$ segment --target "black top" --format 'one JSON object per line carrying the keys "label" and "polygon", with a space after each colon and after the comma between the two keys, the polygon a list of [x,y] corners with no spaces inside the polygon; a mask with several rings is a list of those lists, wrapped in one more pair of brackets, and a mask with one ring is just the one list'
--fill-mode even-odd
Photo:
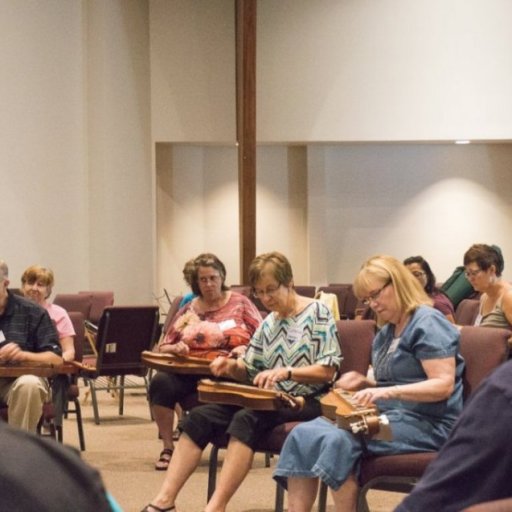
{"label": "black top", "polygon": [[30,352],[42,352],[51,351],[61,356],[61,350],[56,329],[46,310],[37,304],[15,294],[8,293],[8,299],[4,313],[0,317],[0,330],[4,335],[0,334],[0,342],[4,339],[8,342],[14,342],[18,344],[22,350]]}

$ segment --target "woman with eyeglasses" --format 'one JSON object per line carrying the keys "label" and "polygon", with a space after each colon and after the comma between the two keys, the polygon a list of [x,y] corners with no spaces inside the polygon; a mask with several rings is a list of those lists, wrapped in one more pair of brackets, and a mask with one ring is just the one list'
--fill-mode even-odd
{"label": "woman with eyeglasses", "polygon": [[[161,353],[199,357],[213,359],[220,354],[235,356],[244,352],[247,344],[261,322],[261,315],[250,299],[243,295],[229,290],[225,283],[226,279],[226,268],[217,256],[205,252],[186,264],[191,287],[195,297],[178,311],[173,322],[158,348]],[[152,378],[149,389],[149,398],[153,415],[163,444],[163,448],[155,465],[155,470],[166,470],[173,454],[174,446],[174,421],[176,405],[186,398],[195,393],[200,375],[175,374],[159,371]]]}
{"label": "woman with eyeglasses", "polygon": [[429,451],[437,451],[446,439],[462,407],[462,381],[463,361],[459,353],[459,330],[437,310],[431,307],[431,301],[416,279],[401,262],[389,256],[374,256],[364,263],[354,282],[354,290],[357,296],[374,310],[385,323],[374,339],[372,349],[373,378],[354,372],[347,372],[340,377],[334,386],[354,392],[353,400],[364,407],[375,404],[380,412],[388,417],[393,440],[362,439],[322,417],[299,425],[291,431],[282,449],[274,474],[277,481],[288,488],[288,512],[304,512],[312,510],[320,479],[330,487],[337,512],[352,512],[356,510],[358,462],[363,455],[380,455]]}
{"label": "woman with eyeglasses", "polygon": [[304,400],[303,408],[289,408],[272,411],[259,411],[239,406],[208,404],[194,408],[183,422],[181,435],[168,468],[165,480],[157,496],[144,508],[144,512],[174,511],[178,494],[201,460],[202,452],[215,434],[229,433],[229,442],[216,489],[205,508],[205,512],[223,511],[249,471],[258,441],[267,436],[275,426],[289,421],[313,419],[321,413],[319,398],[327,390],[339,367],[341,356],[336,326],[329,309],[319,301],[298,295],[294,290],[291,265],[285,256],[276,251],[255,257],[249,268],[249,280],[255,294],[270,311],[252,337],[244,356],[236,360],[223,357],[216,358],[210,365],[213,375],[220,377],[226,377],[262,388],[279,390]]}
{"label": "woman with eyeglasses", "polygon": [[465,274],[474,290],[481,293],[479,312],[474,324],[486,327],[496,327],[512,329],[512,284],[502,279],[502,273],[504,269],[504,259],[500,248],[496,245],[474,244],[468,249],[464,255]]}
{"label": "woman with eyeglasses", "polygon": [[432,299],[434,308],[442,312],[450,322],[455,323],[455,315],[453,305],[448,297],[437,288],[435,276],[428,262],[421,256],[413,256],[405,259],[403,263],[420,283],[423,287],[428,296]]}

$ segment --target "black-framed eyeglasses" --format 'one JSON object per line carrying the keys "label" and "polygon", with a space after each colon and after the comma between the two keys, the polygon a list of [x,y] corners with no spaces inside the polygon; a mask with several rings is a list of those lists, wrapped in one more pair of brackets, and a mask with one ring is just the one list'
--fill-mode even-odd
{"label": "black-framed eyeglasses", "polygon": [[475,277],[483,271],[483,269],[476,269],[474,270],[466,270],[464,273],[466,277],[466,278],[470,278]]}
{"label": "black-framed eyeglasses", "polygon": [[381,288],[375,291],[370,294],[366,298],[362,299],[362,303],[366,306],[368,306],[373,302],[377,301],[383,290],[391,284],[391,280],[388,280]]}

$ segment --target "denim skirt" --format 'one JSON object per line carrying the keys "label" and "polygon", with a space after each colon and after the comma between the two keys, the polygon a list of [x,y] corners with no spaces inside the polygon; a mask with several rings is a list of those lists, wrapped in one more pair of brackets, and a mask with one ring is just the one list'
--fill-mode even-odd
{"label": "denim skirt", "polygon": [[318,478],[335,490],[339,489],[352,472],[358,475],[359,461],[363,455],[386,455],[430,451],[437,451],[447,438],[449,430],[434,422],[426,421],[424,417],[413,414],[409,411],[397,410],[390,410],[386,412],[392,433],[392,441],[374,440],[364,440],[345,430],[339,428],[329,420],[323,417],[300,424],[291,431],[284,443],[273,477],[285,488],[289,477],[307,478]]}

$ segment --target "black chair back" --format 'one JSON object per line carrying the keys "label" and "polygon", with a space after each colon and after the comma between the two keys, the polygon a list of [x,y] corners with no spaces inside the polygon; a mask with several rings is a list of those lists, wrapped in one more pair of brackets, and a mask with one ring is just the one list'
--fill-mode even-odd
{"label": "black chair back", "polygon": [[141,352],[151,350],[159,324],[159,312],[157,306],[112,306],[104,309],[99,325],[97,337],[97,346],[98,356],[96,364],[98,375],[145,375],[148,369],[141,363]]}

